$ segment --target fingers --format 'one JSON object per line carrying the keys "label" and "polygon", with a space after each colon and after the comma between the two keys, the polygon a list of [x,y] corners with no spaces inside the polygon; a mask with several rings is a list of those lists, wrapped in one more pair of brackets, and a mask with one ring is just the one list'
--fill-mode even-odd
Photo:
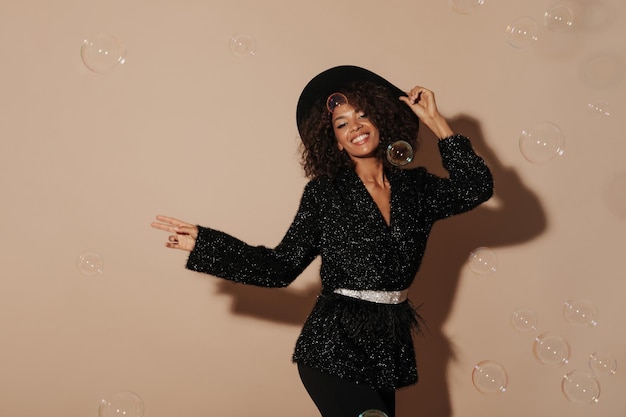
{"label": "fingers", "polygon": [[435,96],[433,92],[421,86],[416,86],[407,93],[407,96],[400,97],[400,100],[406,103],[420,119],[433,117],[437,115],[438,111],[435,99]]}
{"label": "fingers", "polygon": [[190,235],[184,234],[179,234],[175,235],[170,235],[167,242],[165,244],[166,247],[176,249],[187,251],[192,251],[195,246],[196,239]]}
{"label": "fingers", "polygon": [[407,104],[407,105],[411,106],[413,104],[409,98],[407,97],[409,96],[400,96],[400,100]]}
{"label": "fingers", "polygon": [[170,232],[174,232],[174,228],[172,226],[165,224],[164,224],[157,222],[152,222],[151,225],[151,227],[161,230]]}
{"label": "fingers", "polygon": [[161,215],[157,215],[156,218],[158,221],[175,227],[188,226],[192,226],[190,223],[184,222],[175,218],[170,217]]}
{"label": "fingers", "polygon": [[177,247],[179,243],[178,237],[175,235],[169,235],[167,241],[165,244],[166,247],[171,248],[177,248]]}
{"label": "fingers", "polygon": [[172,235],[168,237],[168,241],[165,243],[166,247],[173,248],[177,248],[179,243],[178,236],[174,235]]}
{"label": "fingers", "polygon": [[409,98],[410,103],[415,104],[419,101],[420,97],[421,90],[419,89],[422,88],[417,86],[410,90],[410,91],[408,95],[408,100]]}
{"label": "fingers", "polygon": [[159,221],[151,222],[151,227],[161,230],[172,232],[176,232],[180,229],[185,228],[195,228],[195,225],[170,217],[160,215],[155,218]]}
{"label": "fingers", "polygon": [[410,90],[407,95],[405,102],[408,100],[409,104],[414,104],[427,102],[434,99],[434,93],[431,91],[421,86],[416,86]]}
{"label": "fingers", "polygon": [[198,226],[170,217],[160,215],[156,217],[157,221],[151,223],[151,227],[174,234],[169,236],[166,245],[166,247],[187,250],[194,247],[198,234]]}
{"label": "fingers", "polygon": [[183,226],[175,228],[174,231],[179,235],[188,235],[195,239],[196,239],[198,234],[198,230],[197,226],[193,225],[191,226]]}

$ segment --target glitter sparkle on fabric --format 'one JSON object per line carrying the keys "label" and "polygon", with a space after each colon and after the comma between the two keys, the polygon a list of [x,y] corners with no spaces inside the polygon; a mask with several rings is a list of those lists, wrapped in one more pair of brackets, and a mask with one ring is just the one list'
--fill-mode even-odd
{"label": "glitter sparkle on fabric", "polygon": [[321,256],[322,291],[303,327],[296,344],[293,360],[326,373],[355,381],[380,389],[392,389],[415,383],[418,377],[412,335],[419,330],[420,316],[409,300],[396,304],[381,304],[335,294],[336,289],[379,291],[401,291],[409,288],[419,269],[426,247],[427,238],[435,221],[470,210],[491,197],[493,190],[493,179],[484,161],[474,153],[470,142],[465,136],[455,135],[438,141],[443,165],[449,173],[449,178],[435,176],[423,168],[390,170],[386,172],[391,188],[391,223],[387,224],[367,189],[353,170],[344,169],[333,177],[319,177],[306,184],[295,218],[277,247],[252,246],[224,232],[200,226],[196,244],[187,261],[187,268],[237,282],[266,287],[285,287],[298,277],[317,256]]}

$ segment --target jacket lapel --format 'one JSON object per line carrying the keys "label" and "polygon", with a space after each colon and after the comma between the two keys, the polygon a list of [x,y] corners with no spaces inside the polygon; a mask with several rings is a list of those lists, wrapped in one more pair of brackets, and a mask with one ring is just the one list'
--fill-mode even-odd
{"label": "jacket lapel", "polygon": [[[356,173],[352,170],[344,169],[337,176],[337,185],[344,202],[348,217],[357,221],[368,223],[368,227],[363,229],[375,230],[378,228],[387,228],[385,221],[377,205]],[[392,206],[392,213],[391,217],[393,220],[393,203]],[[392,200],[393,198],[393,186],[392,188]]]}

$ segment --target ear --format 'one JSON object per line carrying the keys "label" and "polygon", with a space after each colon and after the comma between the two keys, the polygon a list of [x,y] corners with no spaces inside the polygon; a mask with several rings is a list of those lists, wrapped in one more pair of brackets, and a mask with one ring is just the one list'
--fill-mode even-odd
{"label": "ear", "polygon": [[344,150],[344,148],[342,144],[338,142],[337,141],[337,145],[340,152]]}

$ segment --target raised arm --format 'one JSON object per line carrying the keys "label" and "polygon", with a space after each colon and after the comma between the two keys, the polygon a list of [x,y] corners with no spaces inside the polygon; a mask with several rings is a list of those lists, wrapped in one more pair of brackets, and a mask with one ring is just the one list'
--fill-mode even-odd
{"label": "raised arm", "polygon": [[406,103],[418,117],[433,133],[439,140],[439,146],[444,167],[450,174],[449,178],[442,178],[429,174],[425,176],[423,185],[430,211],[435,219],[443,218],[470,210],[491,197],[493,193],[493,179],[490,171],[482,158],[475,153],[468,138],[459,134],[455,134],[444,117],[439,112],[434,93],[424,87],[416,86],[406,95],[399,98]]}

